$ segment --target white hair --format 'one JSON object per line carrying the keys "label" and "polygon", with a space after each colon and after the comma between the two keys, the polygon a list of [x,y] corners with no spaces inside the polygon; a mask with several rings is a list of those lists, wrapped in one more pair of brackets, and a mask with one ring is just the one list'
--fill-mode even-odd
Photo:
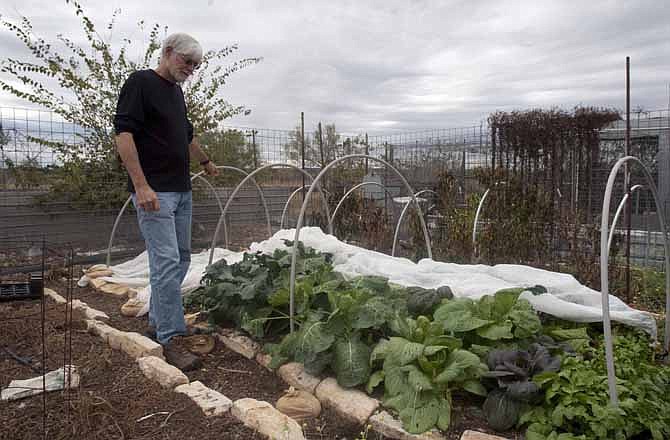
{"label": "white hair", "polygon": [[199,42],[189,35],[184,33],[175,33],[170,35],[164,40],[162,48],[162,55],[165,55],[168,47],[171,48],[178,53],[196,60],[202,59],[203,54],[203,50]]}

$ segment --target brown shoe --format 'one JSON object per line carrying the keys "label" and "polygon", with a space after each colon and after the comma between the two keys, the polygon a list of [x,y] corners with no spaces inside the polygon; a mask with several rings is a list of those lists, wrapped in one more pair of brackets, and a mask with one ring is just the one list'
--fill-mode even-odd
{"label": "brown shoe", "polygon": [[188,351],[195,355],[200,355],[198,356],[206,355],[212,352],[215,348],[216,342],[213,336],[209,335],[201,334],[196,335],[183,337],[182,344]]}
{"label": "brown shoe", "polygon": [[202,366],[202,362],[200,358],[192,354],[180,344],[179,337],[173,337],[168,344],[163,346],[163,353],[167,362],[183,371],[190,371],[198,369]]}

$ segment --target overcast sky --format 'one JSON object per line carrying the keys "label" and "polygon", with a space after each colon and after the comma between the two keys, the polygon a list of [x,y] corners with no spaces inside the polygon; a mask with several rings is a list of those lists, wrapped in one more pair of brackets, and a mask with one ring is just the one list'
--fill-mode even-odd
{"label": "overcast sky", "polygon": [[[350,133],[384,133],[477,125],[493,111],[558,106],[569,109],[579,104],[625,108],[625,57],[630,55],[632,67],[631,92],[633,106],[648,109],[668,108],[670,76],[670,0],[602,1],[598,0],[510,1],[394,1],[344,1],[118,0],[82,0],[83,7],[102,31],[115,9],[121,8],[116,37],[131,38],[136,55],[141,52],[143,37],[136,25],[138,20],[170,26],[168,30],[192,33],[207,50],[237,43],[241,49],[231,58],[264,57],[263,62],[233,74],[223,93],[231,103],[248,106],[252,114],[225,122],[229,126],[292,129],[299,121],[302,110],[309,130],[319,121],[336,124],[339,131]],[[79,23],[65,0],[0,0],[0,13],[7,18],[30,17],[36,33],[50,41],[60,32],[83,42]],[[15,37],[4,29],[0,30],[0,57],[29,57]],[[0,106],[29,106],[0,90]]]}

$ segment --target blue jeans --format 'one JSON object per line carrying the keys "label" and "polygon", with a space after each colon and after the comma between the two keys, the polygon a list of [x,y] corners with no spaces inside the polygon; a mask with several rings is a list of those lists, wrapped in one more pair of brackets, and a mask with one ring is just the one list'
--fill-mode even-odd
{"label": "blue jeans", "polygon": [[159,211],[147,211],[137,206],[135,193],[132,197],[137,213],[138,222],[147,249],[149,261],[151,293],[149,316],[149,322],[156,330],[158,342],[164,345],[174,336],[186,334],[181,291],[181,285],[187,273],[191,259],[191,239],[192,193],[188,192],[156,192],[161,207]]}

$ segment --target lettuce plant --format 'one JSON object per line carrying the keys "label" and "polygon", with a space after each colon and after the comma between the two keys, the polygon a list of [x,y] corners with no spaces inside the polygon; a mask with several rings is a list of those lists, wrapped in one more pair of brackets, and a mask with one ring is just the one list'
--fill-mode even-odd
{"label": "lettuce plant", "polygon": [[458,298],[446,301],[435,310],[434,319],[442,323],[446,332],[456,334],[472,333],[486,341],[492,341],[531,338],[541,330],[541,323],[536,313],[528,301],[518,298],[521,289],[510,289],[497,292],[494,296],[485,295],[476,301],[468,298]]}
{"label": "lettuce plant", "polygon": [[415,319],[398,317],[392,325],[394,332],[399,335],[379,342],[372,352],[370,360],[372,365],[382,362],[382,369],[372,375],[368,384],[368,392],[383,382],[384,386],[384,406],[397,412],[404,427],[409,433],[421,433],[435,427],[445,430],[450,426],[452,401],[451,392],[455,389],[462,389],[478,395],[485,396],[486,390],[479,381],[479,377],[488,369],[481,361],[478,356],[462,348],[462,340],[445,334],[443,327],[440,323],[433,322],[423,315]]}

